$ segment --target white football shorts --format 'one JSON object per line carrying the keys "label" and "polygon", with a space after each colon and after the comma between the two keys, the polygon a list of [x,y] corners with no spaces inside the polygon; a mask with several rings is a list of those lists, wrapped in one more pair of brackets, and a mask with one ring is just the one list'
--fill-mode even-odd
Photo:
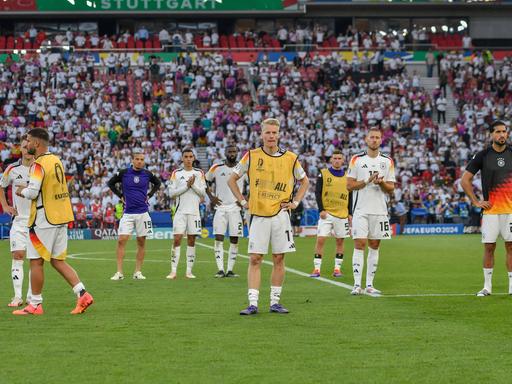
{"label": "white football shorts", "polygon": [[353,216],[352,223],[352,239],[365,239],[380,240],[391,239],[391,228],[388,216],[386,215],[356,215]]}
{"label": "white football shorts", "polygon": [[11,227],[9,236],[10,244],[10,252],[19,251],[26,251],[27,247],[29,231],[28,227],[24,227],[13,223]]}
{"label": "white football shorts", "polygon": [[214,216],[213,223],[213,231],[214,235],[225,235],[227,230],[229,233],[229,237],[243,237],[243,223],[242,212],[240,209],[232,210],[225,210],[217,209]]}
{"label": "white football shorts", "polygon": [[175,213],[173,220],[173,234],[184,235],[201,235],[202,228],[201,221],[201,217],[198,215],[189,214],[185,214]]}
{"label": "white football shorts", "polygon": [[482,243],[495,243],[500,235],[501,235],[505,242],[512,242],[512,214],[484,214],[482,217],[482,224],[481,228],[482,236]]}
{"label": "white football shorts", "polygon": [[135,232],[137,237],[146,237],[147,235],[152,233],[152,223],[151,218],[148,212],[137,214],[130,214],[124,213],[120,220],[118,231],[118,235],[132,235],[135,230]]}
{"label": "white football shorts", "polygon": [[251,216],[251,220],[249,230],[249,243],[248,250],[249,254],[267,254],[270,243],[273,254],[278,254],[296,252],[293,236],[293,232],[290,220],[290,215],[288,211],[283,210],[273,217],[267,217]]}
{"label": "white football shorts", "polygon": [[52,259],[65,260],[67,256],[67,246],[68,238],[66,225],[62,226],[49,228],[34,228],[29,230],[29,239],[27,247],[27,259],[37,259],[42,258],[46,261],[50,261]]}
{"label": "white football shorts", "polygon": [[346,238],[350,236],[350,228],[348,218],[340,218],[327,214],[326,219],[319,218],[317,229],[317,237],[328,237],[333,236],[336,238]]}

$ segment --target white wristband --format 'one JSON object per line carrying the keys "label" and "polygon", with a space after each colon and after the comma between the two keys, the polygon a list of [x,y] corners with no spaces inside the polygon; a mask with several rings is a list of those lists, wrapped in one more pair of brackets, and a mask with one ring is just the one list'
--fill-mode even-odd
{"label": "white wristband", "polygon": [[295,206],[296,209],[300,203],[300,202],[294,200],[293,203]]}
{"label": "white wristband", "polygon": [[240,205],[244,208],[247,206],[247,202],[245,199],[240,201]]}

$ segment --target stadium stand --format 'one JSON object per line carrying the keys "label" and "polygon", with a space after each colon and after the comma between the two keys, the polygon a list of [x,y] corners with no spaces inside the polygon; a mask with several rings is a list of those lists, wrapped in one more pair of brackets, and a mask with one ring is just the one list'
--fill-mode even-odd
{"label": "stadium stand", "polygon": [[[457,212],[458,203],[450,200],[453,192],[462,192],[458,183],[462,167],[483,142],[485,125],[494,117],[510,115],[509,99],[512,88],[509,79],[510,61],[506,58],[499,68],[486,54],[476,53],[468,63],[460,53],[448,53],[439,60],[440,71],[447,74],[460,114],[456,120],[439,126],[433,118],[439,91],[435,90],[432,95],[422,88],[415,73],[408,74],[400,57],[385,60],[373,54],[348,62],[335,52],[320,55],[315,53],[289,63],[283,59],[276,63],[269,62],[267,56],[247,68],[242,68],[229,57],[218,54],[183,54],[168,63],[155,58],[146,64],[142,55],[135,65],[125,53],[130,50],[158,50],[162,48],[161,34],[154,34],[143,40],[128,32],[113,37],[79,33],[49,36],[39,31],[36,38],[0,36],[0,49],[28,49],[47,44],[72,44],[80,48],[100,48],[114,52],[103,56],[99,67],[87,53],[28,53],[19,63],[9,58],[0,68],[0,117],[1,161],[3,166],[19,158],[19,148],[13,143],[32,126],[46,126],[53,134],[54,148],[62,157],[72,179],[71,192],[75,202],[81,199],[89,213],[93,201],[98,197],[104,206],[118,202],[105,185],[105,181],[118,169],[128,165],[130,149],[138,145],[145,150],[148,167],[165,181],[179,161],[181,148],[192,146],[205,155],[206,166],[218,162],[227,143],[235,141],[242,152],[258,143],[259,123],[263,117],[276,116],[283,122],[282,145],[302,154],[305,166],[312,179],[335,148],[341,148],[348,159],[359,150],[366,127],[380,126],[384,133],[384,151],[390,153],[395,160],[400,188],[395,191],[395,201],[402,201],[409,209],[409,222],[428,219],[428,195],[436,196],[435,222],[450,220]],[[242,48],[269,47],[278,50],[285,44],[316,44],[324,48],[381,49],[401,50],[406,39],[400,34],[361,33],[351,27],[345,34],[335,36],[322,29],[301,29],[298,25],[295,30],[278,30],[275,34],[246,32],[220,36],[215,33],[194,34],[176,31],[170,34],[171,42],[187,45],[191,42],[198,47]],[[428,37],[433,44],[450,47],[462,45],[463,35],[432,35]],[[150,202],[152,210],[168,210],[171,202],[163,189]],[[315,208],[313,193],[308,193],[305,208]]]}

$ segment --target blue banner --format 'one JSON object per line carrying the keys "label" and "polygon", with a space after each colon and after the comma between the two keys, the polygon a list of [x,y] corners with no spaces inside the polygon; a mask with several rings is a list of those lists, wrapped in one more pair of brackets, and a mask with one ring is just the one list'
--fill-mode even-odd
{"label": "blue banner", "polygon": [[456,235],[464,233],[464,224],[412,224],[410,225],[405,225],[403,234],[406,235]]}
{"label": "blue banner", "polygon": [[68,239],[71,240],[88,240],[92,239],[91,229],[68,229]]}

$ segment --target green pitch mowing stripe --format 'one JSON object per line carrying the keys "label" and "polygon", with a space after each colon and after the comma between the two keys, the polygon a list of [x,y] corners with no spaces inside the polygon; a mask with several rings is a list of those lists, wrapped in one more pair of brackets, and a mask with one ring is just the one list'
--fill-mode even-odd
{"label": "green pitch mowing stripe", "polygon": [[[216,268],[212,249],[197,246],[196,280],[185,279],[185,247],[183,243],[177,281],[164,279],[169,271],[170,241],[158,240],[147,241],[147,260],[142,271],[148,280],[132,281],[134,241],[128,242],[124,281],[109,281],[115,270],[116,241],[69,241],[69,252],[93,260],[69,259],[94,297],[95,304],[82,316],[69,316],[75,300],[70,287],[47,265],[44,298],[45,315],[37,318],[15,318],[6,306],[12,295],[10,276],[11,260],[7,241],[0,243],[0,384],[33,383],[134,383],[354,383],[510,383],[510,353],[512,298],[498,295],[482,298],[473,296],[483,285],[480,236],[450,236],[414,237],[410,236],[383,242],[375,284],[386,294],[383,298],[355,297],[342,287],[293,273],[287,273],[282,299],[290,315],[268,314],[270,275],[270,266],[263,266],[259,315],[246,318],[237,313],[247,305],[246,259],[240,258],[234,268],[240,278],[214,279]],[[313,268],[314,238],[297,238],[297,252],[286,256],[287,267],[299,271],[309,271]],[[351,261],[353,242],[348,240],[345,248],[344,277],[334,280],[328,276],[334,264],[334,241],[327,241],[322,268],[326,279],[352,285]],[[508,292],[508,279],[505,268],[503,245],[498,244],[493,292]],[[386,300],[386,295],[432,295],[452,292],[472,296],[448,296],[396,297]],[[240,252],[246,254],[247,240],[240,243]],[[207,246],[214,245],[212,240],[200,240]]]}

